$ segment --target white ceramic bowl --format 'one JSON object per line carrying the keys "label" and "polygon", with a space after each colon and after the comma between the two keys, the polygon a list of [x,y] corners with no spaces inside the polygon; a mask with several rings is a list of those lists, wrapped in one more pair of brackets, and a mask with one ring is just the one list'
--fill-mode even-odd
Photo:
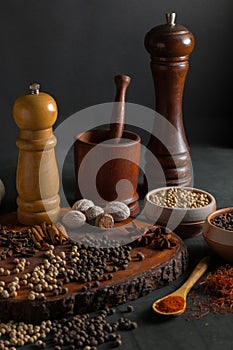
{"label": "white ceramic bowl", "polygon": [[166,207],[155,204],[151,199],[151,195],[155,194],[163,190],[167,190],[173,187],[164,187],[162,188],[154,189],[146,194],[144,201],[144,214],[146,218],[150,221],[164,226],[168,226],[172,230],[184,238],[193,236],[201,233],[202,226],[204,223],[207,216],[211,213],[216,210],[216,201],[214,197],[209,193],[203,190],[195,188],[187,187],[182,187],[182,189],[190,190],[195,192],[199,192],[207,195],[209,199],[209,203],[205,206],[198,208],[182,208]]}
{"label": "white ceramic bowl", "polygon": [[226,208],[220,209],[208,215],[205,222],[203,226],[203,236],[207,244],[220,256],[224,259],[231,262],[233,261],[233,231],[226,230],[223,228],[218,227],[211,223],[211,219],[225,213],[229,212],[233,212],[233,207],[228,207],[230,208]]}

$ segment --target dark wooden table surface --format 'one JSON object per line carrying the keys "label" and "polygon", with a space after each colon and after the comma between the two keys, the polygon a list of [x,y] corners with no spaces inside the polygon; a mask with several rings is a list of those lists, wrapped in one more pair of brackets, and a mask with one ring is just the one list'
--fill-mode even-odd
{"label": "dark wooden table surface", "polygon": [[[184,241],[188,248],[190,259],[189,270],[184,274],[179,279],[168,286],[153,292],[148,295],[130,303],[134,307],[135,311],[130,314],[125,314],[126,304],[117,307],[117,311],[113,318],[117,318],[123,315],[138,322],[138,329],[128,332],[121,332],[123,341],[122,350],[150,350],[155,349],[159,350],[174,349],[180,350],[195,349],[203,350],[207,349],[214,350],[224,349],[225,350],[232,349],[233,345],[233,335],[232,330],[233,314],[225,316],[210,313],[199,321],[195,319],[186,320],[186,314],[179,317],[163,320],[157,318],[151,310],[151,306],[154,300],[174,290],[184,282],[192,268],[199,259],[207,254],[211,254],[213,258],[214,264],[213,269],[225,263],[209,250],[202,237],[203,236],[187,239]],[[218,208],[233,206],[233,149],[228,149],[209,147],[192,147],[191,151],[194,173],[194,187],[200,188],[209,192],[215,196]],[[14,155],[1,154],[0,165],[0,178],[2,178],[6,186],[6,196],[0,208],[0,215],[15,210],[15,199],[16,195],[15,186],[15,169],[17,157]],[[67,196],[72,202],[72,195],[74,192],[74,181],[73,162],[72,155],[68,155],[63,173],[63,186]],[[100,345],[100,349],[105,349],[109,348],[109,344]],[[34,348],[31,346],[24,347],[28,349]],[[192,301],[188,299],[188,305]]]}

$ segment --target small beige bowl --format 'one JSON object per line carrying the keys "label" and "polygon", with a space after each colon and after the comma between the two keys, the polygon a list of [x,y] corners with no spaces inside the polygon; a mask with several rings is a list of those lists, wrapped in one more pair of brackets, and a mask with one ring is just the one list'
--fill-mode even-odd
{"label": "small beige bowl", "polygon": [[230,212],[233,212],[233,207],[228,207],[230,208],[224,208],[213,212],[213,213],[209,214],[203,226],[203,236],[207,244],[222,258],[227,261],[232,262],[233,262],[233,231],[226,230],[223,228],[218,227],[211,223],[211,219],[212,219],[222,214]]}
{"label": "small beige bowl", "polygon": [[144,201],[144,209],[143,211],[146,218],[150,221],[157,224],[168,227],[177,234],[183,238],[187,238],[195,236],[202,232],[203,225],[207,216],[211,213],[216,210],[216,201],[214,197],[209,193],[203,190],[195,188],[189,187],[182,187],[182,189],[190,190],[195,192],[199,192],[207,195],[209,199],[209,203],[205,206],[198,208],[176,208],[172,207],[170,208],[162,206],[156,204],[150,199],[151,195],[155,194],[163,190],[167,190],[173,187],[165,187],[161,188],[155,189],[146,194]]}

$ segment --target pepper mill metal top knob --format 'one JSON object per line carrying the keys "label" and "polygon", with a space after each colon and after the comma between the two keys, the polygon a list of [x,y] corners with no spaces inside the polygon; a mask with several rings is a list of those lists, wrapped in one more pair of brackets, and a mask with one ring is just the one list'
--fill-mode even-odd
{"label": "pepper mill metal top knob", "polygon": [[175,23],[176,17],[176,13],[172,12],[168,12],[166,15],[166,23],[153,28],[146,34],[145,39],[145,46],[146,50],[150,53],[151,57],[166,57],[171,59],[174,58],[178,58],[179,61],[184,61],[188,59],[188,55],[193,51],[194,45],[194,37],[192,33],[185,27],[179,24]]}
{"label": "pepper mill metal top knob", "polygon": [[39,91],[40,86],[37,82],[29,85],[30,92],[20,97],[15,101],[13,109],[14,118],[16,123],[21,129],[26,130],[40,130],[44,129],[51,128],[55,122],[57,118],[57,105],[54,99],[49,94]]}
{"label": "pepper mill metal top knob", "polygon": [[31,92],[31,94],[38,94],[39,92],[40,86],[41,85],[37,83],[33,83],[29,85],[29,88]]}
{"label": "pepper mill metal top knob", "polygon": [[[184,85],[189,65],[188,58],[194,47],[194,36],[188,29],[181,25],[175,23],[176,14],[174,12],[166,13],[166,23],[153,28],[145,35],[145,48],[150,53],[151,59],[151,69],[154,83],[155,91],[156,111],[165,118],[176,128],[177,132],[172,131],[168,128],[160,132],[168,133],[159,139],[168,139],[169,145],[172,145],[168,151],[167,147],[157,138],[151,136],[148,146],[151,152],[155,155],[162,167],[165,177],[167,186],[189,186],[192,182],[192,173],[191,160],[189,152],[189,146],[187,141],[183,122],[182,107],[182,101]],[[156,178],[156,174],[153,174],[153,168],[150,169],[150,159],[149,155],[146,160],[147,171],[153,179],[149,181],[154,185],[154,188],[160,187],[160,180]],[[154,127],[154,131],[159,129],[155,120]],[[162,186],[165,185],[163,181]]]}
{"label": "pepper mill metal top knob", "polygon": [[18,221],[23,224],[32,225],[44,222],[50,223],[58,220],[60,209],[60,198],[58,194],[59,186],[59,179],[57,166],[54,149],[56,142],[56,138],[53,134],[52,127],[56,120],[57,116],[57,105],[54,99],[49,94],[39,91],[40,85],[36,83],[30,85],[30,92],[16,99],[13,108],[13,113],[15,121],[20,129],[19,137],[16,143],[19,149],[16,184],[18,194],[17,201],[18,206],[17,213]]}

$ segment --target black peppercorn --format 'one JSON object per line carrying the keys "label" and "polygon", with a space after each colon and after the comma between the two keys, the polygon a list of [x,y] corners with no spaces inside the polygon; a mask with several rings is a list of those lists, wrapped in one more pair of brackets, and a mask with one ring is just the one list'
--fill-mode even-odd
{"label": "black peppercorn", "polygon": [[127,312],[133,312],[134,311],[134,307],[132,305],[128,305],[127,308]]}
{"label": "black peppercorn", "polygon": [[99,281],[95,281],[93,284],[93,287],[99,287],[100,286],[100,282]]}
{"label": "black peppercorn", "polygon": [[54,350],[61,350],[61,347],[56,345],[54,348]]}
{"label": "black peppercorn", "polygon": [[121,339],[117,339],[119,338],[115,339],[114,344],[115,347],[118,347],[122,345],[122,343]]}

